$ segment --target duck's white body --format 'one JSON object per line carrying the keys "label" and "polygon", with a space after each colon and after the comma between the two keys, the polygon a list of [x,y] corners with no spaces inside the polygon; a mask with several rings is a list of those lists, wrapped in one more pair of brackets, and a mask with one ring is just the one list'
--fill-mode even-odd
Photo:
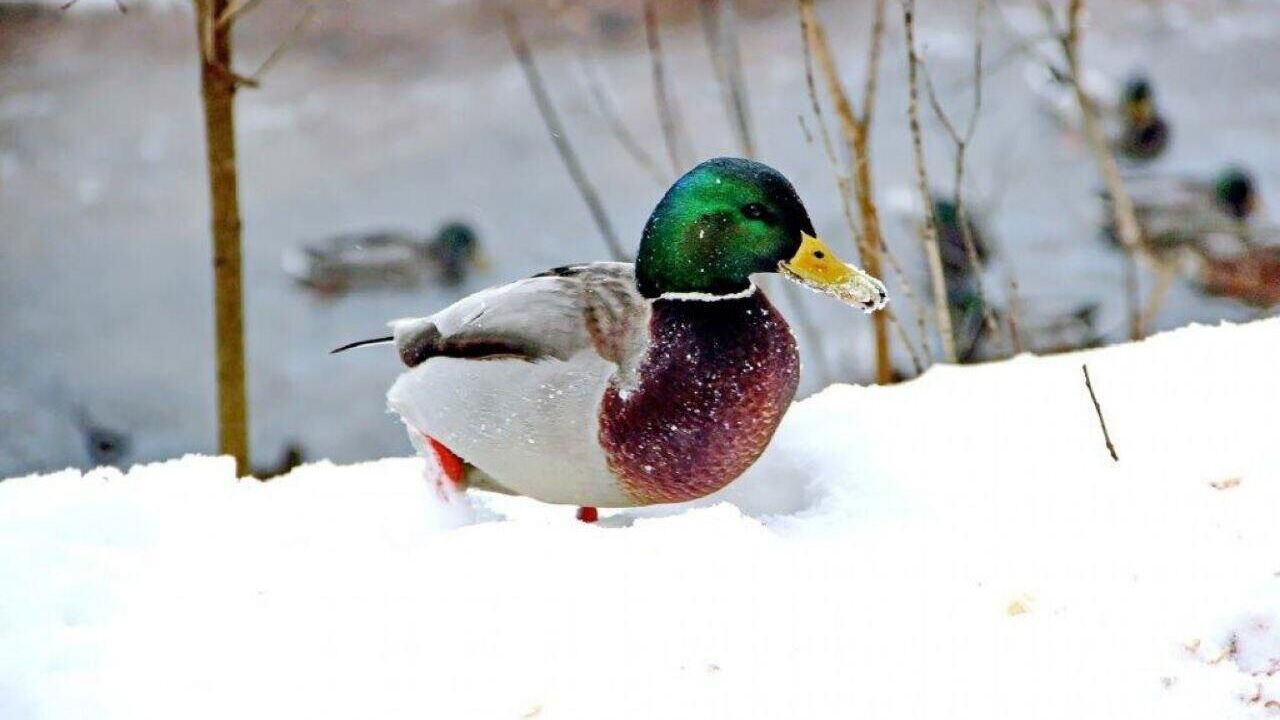
{"label": "duck's white body", "polygon": [[[598,441],[600,404],[607,386],[616,379],[626,383],[646,345],[649,304],[635,290],[632,265],[619,263],[596,263],[580,274],[538,276],[476,293],[431,316],[392,323],[401,356],[425,333],[444,338],[501,339],[523,354],[483,359],[435,356],[403,373],[388,393],[389,407],[403,419],[416,446],[425,450],[423,434],[432,437],[483,472],[491,482],[508,491],[547,502],[608,507],[632,506],[638,503],[620,489]],[[592,338],[592,318],[608,337]]]}
{"label": "duck's white body", "polygon": [[620,490],[607,467],[604,454],[598,442],[600,401],[616,366],[590,351],[583,351],[565,361],[555,359],[534,363],[513,359],[478,361],[443,357],[434,359],[402,374],[388,393],[389,406],[402,417],[416,446],[425,451],[422,434],[426,433],[478,467],[506,490],[548,502],[613,508],[635,504]]}

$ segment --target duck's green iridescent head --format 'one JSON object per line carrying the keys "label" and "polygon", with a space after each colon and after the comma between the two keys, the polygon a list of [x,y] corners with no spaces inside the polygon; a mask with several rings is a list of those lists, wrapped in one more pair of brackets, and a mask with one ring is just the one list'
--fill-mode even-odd
{"label": "duck's green iridescent head", "polygon": [[1244,220],[1251,216],[1256,209],[1257,197],[1252,176],[1246,171],[1237,167],[1229,167],[1220,174],[1215,183],[1214,190],[1216,201],[1228,214],[1238,220]]}
{"label": "duck's green iridescent head", "polygon": [[645,228],[636,263],[638,288],[647,297],[678,293],[724,296],[748,290],[753,273],[777,272],[783,264],[789,274],[816,286],[848,282],[853,273],[817,237],[807,212],[789,181],[779,172],[759,162],[737,158],[717,158],[701,163],[678,180],[658,203]]}

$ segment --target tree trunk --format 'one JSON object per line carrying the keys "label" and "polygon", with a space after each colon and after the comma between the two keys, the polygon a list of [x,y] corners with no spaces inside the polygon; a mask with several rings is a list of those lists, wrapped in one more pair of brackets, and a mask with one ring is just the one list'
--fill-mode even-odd
{"label": "tree trunk", "polygon": [[[878,215],[872,195],[872,183],[869,158],[869,133],[870,117],[865,117],[856,127],[853,144],[855,172],[854,186],[865,242],[863,261],[866,271],[874,277],[882,278],[882,257],[883,241]],[[877,312],[872,315],[875,343],[876,383],[883,386],[894,382],[892,360],[890,353],[887,318],[886,313]]]}
{"label": "tree trunk", "polygon": [[226,11],[229,0],[204,0],[196,2],[197,30],[201,52],[201,85],[205,118],[213,248],[219,453],[234,457],[238,476],[249,473],[249,454],[241,257],[241,222],[239,213],[234,123],[234,101],[236,82],[231,70],[231,22],[219,24],[214,21]]}

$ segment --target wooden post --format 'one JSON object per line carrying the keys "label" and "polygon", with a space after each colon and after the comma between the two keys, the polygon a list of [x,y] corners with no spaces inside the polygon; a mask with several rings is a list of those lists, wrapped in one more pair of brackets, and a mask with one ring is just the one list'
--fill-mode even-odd
{"label": "wooden post", "polygon": [[235,458],[237,475],[250,473],[244,336],[241,255],[241,221],[239,211],[233,104],[238,81],[231,71],[231,22],[216,23],[228,10],[229,0],[196,0],[195,5],[200,54],[200,75],[204,111],[211,207],[213,257],[219,452]]}

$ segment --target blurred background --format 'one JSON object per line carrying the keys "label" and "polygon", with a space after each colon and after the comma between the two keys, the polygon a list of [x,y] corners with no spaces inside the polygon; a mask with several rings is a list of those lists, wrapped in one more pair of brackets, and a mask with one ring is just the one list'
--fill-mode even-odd
{"label": "blurred background", "polygon": [[[346,462],[411,452],[402,430],[385,409],[384,394],[401,367],[386,347],[330,357],[333,346],[382,333],[387,319],[431,313],[463,295],[565,263],[610,258],[608,246],[561,161],[494,3],[465,0],[261,0],[235,21],[235,69],[261,81],[237,93],[251,445],[261,475],[302,459]],[[187,2],[80,0],[76,4],[0,2],[0,477],[74,466],[126,465],[216,449],[212,283],[207,181],[194,16]],[[1270,0],[1092,0],[1082,50],[1100,104],[1122,116],[1135,79],[1144,78],[1167,133],[1151,157],[1121,159],[1155,262],[1138,263],[1147,333],[1196,322],[1243,321],[1274,314],[1280,282],[1269,209],[1280,207],[1280,5]],[[849,161],[821,76],[816,79],[823,117],[814,116],[796,3],[764,0],[655,3],[667,92],[677,119],[675,163],[664,139],[641,0],[530,0],[512,6],[563,128],[625,249],[632,253],[651,209],[681,168],[711,156],[744,154],[720,61],[736,46],[740,96],[755,155],[793,180],[823,237],[846,256],[858,256],[821,131],[826,124],[841,168]],[[990,1],[979,19],[974,0],[920,0],[916,41],[940,105],[962,130],[973,108],[975,37],[983,37],[982,97],[961,185],[982,251],[979,267],[948,271],[949,299],[966,361],[997,359],[1024,351],[1053,352],[1128,339],[1124,252],[1111,241],[1098,166],[1044,71],[1050,30],[1037,2]],[[901,272],[885,270],[899,325],[891,339],[895,374],[907,379],[939,353],[920,233],[922,213],[908,128],[907,56],[900,3],[888,0],[870,157],[885,240]],[[831,383],[875,380],[870,320],[827,299],[766,285],[801,337],[805,396]],[[816,5],[847,90],[860,103],[874,6],[870,0],[819,0]],[[930,101],[919,105],[931,187],[942,197],[953,196],[954,144]],[[999,330],[973,325],[973,276],[981,278],[982,299]],[[937,210],[946,245],[946,206]]]}

